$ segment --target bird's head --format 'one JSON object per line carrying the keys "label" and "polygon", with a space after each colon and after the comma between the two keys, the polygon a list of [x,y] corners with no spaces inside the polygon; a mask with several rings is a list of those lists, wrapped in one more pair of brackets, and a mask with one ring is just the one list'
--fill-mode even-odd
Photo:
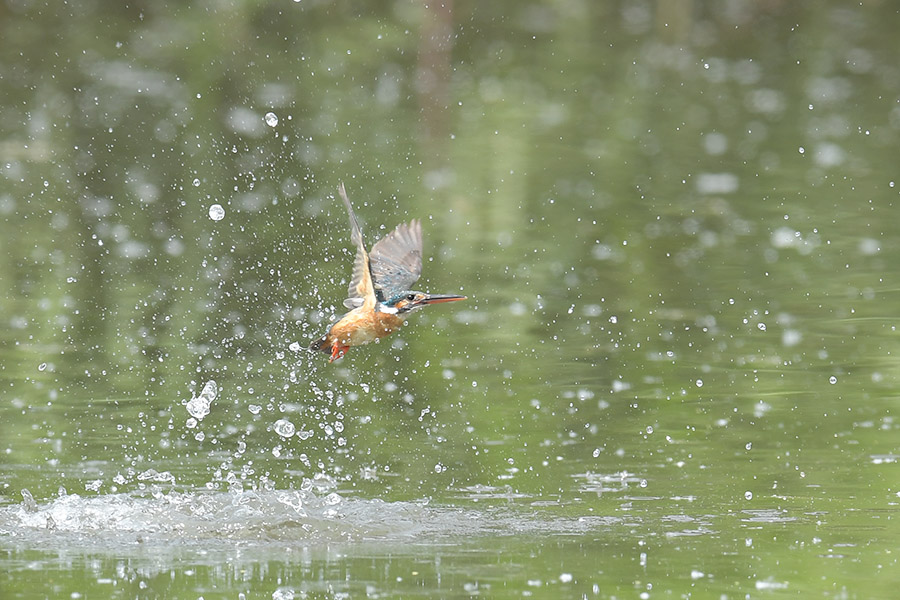
{"label": "bird's head", "polygon": [[434,295],[416,291],[404,291],[394,295],[383,303],[383,306],[392,312],[395,311],[399,314],[405,314],[430,304],[464,300],[467,296],[453,295]]}

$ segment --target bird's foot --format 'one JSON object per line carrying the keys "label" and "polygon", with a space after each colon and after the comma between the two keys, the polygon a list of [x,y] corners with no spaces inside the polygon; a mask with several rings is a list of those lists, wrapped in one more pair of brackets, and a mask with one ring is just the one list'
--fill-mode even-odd
{"label": "bird's foot", "polygon": [[338,359],[342,358],[349,349],[349,346],[345,346],[335,343],[332,347],[332,352],[330,357],[329,362],[333,362]]}

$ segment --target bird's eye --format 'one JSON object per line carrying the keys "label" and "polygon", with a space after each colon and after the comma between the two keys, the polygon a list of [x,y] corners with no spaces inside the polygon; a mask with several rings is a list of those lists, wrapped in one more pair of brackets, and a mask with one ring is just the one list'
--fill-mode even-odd
{"label": "bird's eye", "polygon": [[409,301],[413,301],[415,300],[415,296],[414,294],[410,294],[405,298]]}

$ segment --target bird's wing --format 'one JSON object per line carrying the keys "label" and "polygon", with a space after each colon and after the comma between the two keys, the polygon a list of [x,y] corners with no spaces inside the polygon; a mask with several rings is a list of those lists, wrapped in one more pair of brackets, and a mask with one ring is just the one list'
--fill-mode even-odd
{"label": "bird's wing", "polygon": [[348,289],[348,298],[344,301],[344,305],[349,308],[364,306],[374,309],[376,300],[369,255],[366,251],[361,230],[350,202],[347,196],[343,183],[340,183],[338,190],[348,212],[351,226],[351,240],[357,247],[352,277]]}
{"label": "bird's wing", "polygon": [[370,254],[371,271],[376,292],[380,292],[384,299],[389,299],[396,293],[409,289],[414,282],[419,279],[422,268],[422,234],[421,225],[418,220],[412,220],[409,224],[399,224],[394,230],[375,244]]}

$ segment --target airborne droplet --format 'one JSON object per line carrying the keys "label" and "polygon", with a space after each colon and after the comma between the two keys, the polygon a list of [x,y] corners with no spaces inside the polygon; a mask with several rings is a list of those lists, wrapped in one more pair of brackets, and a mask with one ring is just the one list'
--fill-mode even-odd
{"label": "airborne droplet", "polygon": [[294,424],[289,421],[285,419],[280,419],[276,421],[273,427],[274,431],[280,436],[284,438],[288,438],[292,437],[295,433],[295,428]]}

